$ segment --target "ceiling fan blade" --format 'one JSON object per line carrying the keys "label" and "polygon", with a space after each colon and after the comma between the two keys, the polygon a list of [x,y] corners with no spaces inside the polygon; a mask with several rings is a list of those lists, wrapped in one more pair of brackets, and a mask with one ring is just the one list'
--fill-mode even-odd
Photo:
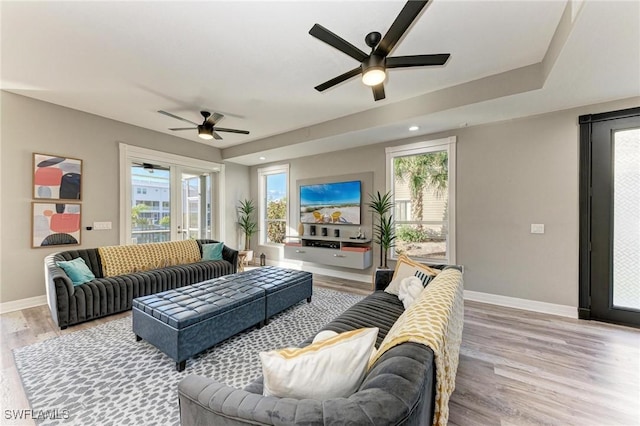
{"label": "ceiling fan blade", "polygon": [[168,129],[174,131],[191,130],[195,130],[198,128],[196,127],[192,127],[188,128],[170,128]]}
{"label": "ceiling fan blade", "polygon": [[427,4],[428,0],[426,1],[408,1],[394,21],[389,29],[376,48],[373,54],[381,56],[387,56],[393,49],[402,36]]}
{"label": "ceiling fan blade", "polygon": [[385,93],[383,84],[382,83],[380,84],[372,87],[373,94],[374,96],[374,100],[376,101],[380,100],[385,99]]}
{"label": "ceiling fan blade", "polygon": [[216,131],[212,131],[212,136],[213,134],[214,139],[218,140],[222,140],[223,139]]}
{"label": "ceiling fan blade", "polygon": [[194,122],[183,118],[170,113],[162,110],[157,111],[157,112],[168,116],[173,118],[193,124],[197,126],[200,123],[196,123]]}
{"label": "ceiling fan blade", "polygon": [[214,125],[224,118],[224,115],[219,113],[214,112],[206,121]]}
{"label": "ceiling fan blade", "polygon": [[406,56],[390,57],[386,58],[386,68],[399,68],[406,67],[429,66],[433,66],[444,65],[450,57],[450,54],[428,54],[426,55],[416,55]]}
{"label": "ceiling fan blade", "polygon": [[343,74],[325,82],[315,87],[315,89],[321,92],[360,74],[361,74],[361,67],[357,67]]}
{"label": "ceiling fan blade", "polygon": [[328,44],[360,62],[364,61],[368,56],[367,54],[350,43],[322,26],[316,23],[309,32],[309,34],[322,41]]}
{"label": "ceiling fan blade", "polygon": [[225,132],[235,133],[242,134],[248,134],[251,132],[244,130],[233,129],[216,127],[215,128],[216,131]]}

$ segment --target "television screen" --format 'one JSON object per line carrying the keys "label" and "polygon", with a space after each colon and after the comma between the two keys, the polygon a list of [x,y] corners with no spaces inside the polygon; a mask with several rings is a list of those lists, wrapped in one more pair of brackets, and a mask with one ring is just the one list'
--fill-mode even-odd
{"label": "television screen", "polygon": [[349,181],[347,182],[342,182],[307,185],[300,185],[300,218],[302,223],[322,223],[345,224],[354,224],[359,225],[361,222],[361,181]]}

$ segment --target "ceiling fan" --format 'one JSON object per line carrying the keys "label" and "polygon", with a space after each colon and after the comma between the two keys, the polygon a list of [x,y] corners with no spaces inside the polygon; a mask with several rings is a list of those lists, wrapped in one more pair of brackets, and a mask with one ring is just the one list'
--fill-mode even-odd
{"label": "ceiling fan", "polygon": [[360,62],[360,66],[315,87],[315,89],[321,92],[360,74],[365,85],[371,86],[375,101],[384,99],[385,95],[383,83],[386,78],[386,69],[425,66],[444,66],[451,54],[436,54],[387,57],[427,3],[428,1],[408,1],[399,14],[383,38],[379,32],[371,32],[365,36],[365,43],[372,49],[370,54],[367,54],[347,41],[317,23],[310,29],[309,34],[339,50]]}
{"label": "ceiling fan", "polygon": [[216,140],[220,140],[224,139],[216,132],[226,132],[242,134],[249,134],[250,131],[217,127],[216,124],[225,117],[224,115],[219,113],[214,112],[213,114],[207,111],[202,111],[200,112],[204,119],[203,123],[199,124],[187,119],[183,118],[162,110],[157,111],[157,112],[171,117],[180,120],[190,123],[197,127],[181,128],[168,128],[173,131],[193,130],[198,129],[198,136],[203,139],[209,140],[215,138]]}

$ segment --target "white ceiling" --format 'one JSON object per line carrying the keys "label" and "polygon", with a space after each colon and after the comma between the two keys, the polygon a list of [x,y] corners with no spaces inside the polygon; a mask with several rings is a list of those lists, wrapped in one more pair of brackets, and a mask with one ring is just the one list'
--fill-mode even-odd
{"label": "white ceiling", "polygon": [[1,2],[2,46],[1,89],[202,143],[194,132],[172,132],[167,129],[187,124],[155,112],[161,109],[199,123],[202,108],[227,115],[219,126],[251,130],[249,135],[222,133],[224,140],[205,142],[221,149],[224,159],[250,165],[260,163],[259,156],[265,156],[267,162],[410,136],[407,127],[415,123],[425,133],[484,123],[604,101],[640,95],[640,1],[573,1],[565,14],[566,1],[465,1],[432,0],[391,55],[452,53],[445,67],[390,70],[385,84],[386,99],[375,103],[370,89],[355,78],[320,94],[312,87],[357,66],[356,61],[307,34],[315,22],[319,23],[367,52],[363,37],[370,31],[386,32],[405,2],[391,1],[312,1],[106,2]]}

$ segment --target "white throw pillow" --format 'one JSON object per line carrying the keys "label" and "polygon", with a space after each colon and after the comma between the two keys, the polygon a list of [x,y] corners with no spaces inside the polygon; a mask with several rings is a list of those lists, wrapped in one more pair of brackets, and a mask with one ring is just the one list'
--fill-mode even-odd
{"label": "white throw pillow", "polygon": [[425,287],[431,279],[437,275],[440,271],[423,264],[414,261],[402,254],[397,261],[392,280],[384,291],[391,294],[398,295],[400,283],[404,278],[417,276],[423,283],[423,287]]}
{"label": "white throw pillow", "polygon": [[328,330],[323,330],[318,333],[314,338],[312,342],[313,343],[321,342],[330,338],[338,335],[338,333],[334,331]]}
{"label": "white throw pillow", "polygon": [[405,310],[415,303],[415,302],[424,289],[423,283],[417,276],[413,276],[402,279],[399,286],[399,291],[398,296],[399,300],[403,302]]}
{"label": "white throw pillow", "polygon": [[[338,333],[334,331],[330,330],[323,330],[318,333],[314,338],[312,342],[313,343],[321,342],[330,338],[338,335]],[[370,358],[370,360],[374,358],[377,353],[377,350],[375,346],[375,341],[373,346]],[[376,339],[377,341],[377,336]]]}
{"label": "white throw pillow", "polygon": [[355,392],[366,375],[368,364],[378,334],[379,328],[364,328],[345,332],[312,344],[304,348],[289,348],[259,353],[262,362],[264,381],[264,396],[289,397],[299,399],[314,399],[323,400],[339,397],[347,397]]}

